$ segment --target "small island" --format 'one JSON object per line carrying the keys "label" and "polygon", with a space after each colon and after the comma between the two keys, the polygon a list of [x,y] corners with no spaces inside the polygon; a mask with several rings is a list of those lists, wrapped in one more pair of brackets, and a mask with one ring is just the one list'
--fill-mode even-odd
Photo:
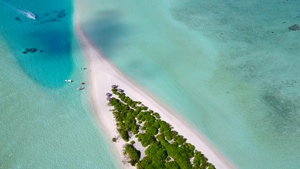
{"label": "small island", "polygon": [[[160,119],[160,115],[156,112],[154,112],[140,102],[138,101],[134,101],[124,93],[124,90],[119,89],[117,85],[112,85],[112,93],[107,93],[106,95],[109,102],[108,105],[113,107],[112,112],[116,121],[117,130],[123,140],[127,142],[124,146],[123,153],[127,159],[127,162],[138,169],[183,169],[215,169],[214,165],[208,162],[206,157],[199,151],[195,149],[194,145],[187,143],[185,138],[173,129],[173,127],[165,121]],[[111,139],[114,143],[120,138],[115,137]],[[141,144],[142,149],[138,149],[136,144]],[[140,155],[143,154],[143,159]]]}

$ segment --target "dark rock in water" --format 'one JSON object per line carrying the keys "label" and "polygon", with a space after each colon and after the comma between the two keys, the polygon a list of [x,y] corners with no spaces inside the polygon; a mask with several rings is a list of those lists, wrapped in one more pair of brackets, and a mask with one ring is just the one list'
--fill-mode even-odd
{"label": "dark rock in water", "polygon": [[25,51],[21,52],[24,54],[27,54],[28,52],[33,53],[37,51],[37,49],[35,48],[26,48]]}
{"label": "dark rock in water", "polygon": [[66,10],[62,10],[58,12],[60,13],[56,16],[59,18],[65,17],[66,16],[65,11]]}
{"label": "dark rock in water", "polygon": [[15,21],[16,20],[20,22],[22,22],[22,21],[19,17],[15,17]]}
{"label": "dark rock in water", "polygon": [[290,31],[295,31],[300,30],[300,26],[297,24],[295,24],[291,26],[288,28]]}
{"label": "dark rock in water", "polygon": [[66,16],[63,12],[61,15],[61,13],[56,16],[59,18],[61,18]]}

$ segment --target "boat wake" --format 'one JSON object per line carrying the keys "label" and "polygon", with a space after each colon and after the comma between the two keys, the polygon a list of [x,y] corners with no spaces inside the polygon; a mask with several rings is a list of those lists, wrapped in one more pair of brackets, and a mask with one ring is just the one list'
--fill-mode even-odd
{"label": "boat wake", "polygon": [[36,20],[37,18],[36,17],[32,12],[24,10],[17,9],[19,13],[30,19]]}
{"label": "boat wake", "polygon": [[0,0],[0,2],[2,2],[10,8],[15,11],[16,11],[20,14],[28,18],[33,20],[37,20],[37,15],[36,15],[33,13],[24,9],[21,9],[10,4],[4,1],[2,1]]}

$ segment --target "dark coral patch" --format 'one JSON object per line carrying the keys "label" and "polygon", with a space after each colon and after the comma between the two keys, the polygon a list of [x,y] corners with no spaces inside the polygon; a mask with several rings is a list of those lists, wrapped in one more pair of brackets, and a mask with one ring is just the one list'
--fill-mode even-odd
{"label": "dark coral patch", "polygon": [[295,24],[287,28],[291,31],[295,31],[300,30],[300,26],[297,24]]}

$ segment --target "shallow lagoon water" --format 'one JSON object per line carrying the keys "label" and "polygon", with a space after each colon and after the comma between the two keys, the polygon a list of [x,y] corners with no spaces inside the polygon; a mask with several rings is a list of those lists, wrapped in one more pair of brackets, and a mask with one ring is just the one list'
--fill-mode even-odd
{"label": "shallow lagoon water", "polygon": [[[206,136],[221,153],[240,168],[299,168],[299,153],[300,148],[299,129],[300,120],[299,105],[299,86],[300,80],[298,76],[300,70],[297,66],[299,53],[299,31],[289,31],[288,27],[294,24],[299,24],[299,1],[259,1],[243,2],[214,0],[208,2],[191,0],[182,2],[168,1],[144,1],[132,2],[97,0],[88,0],[81,8],[86,11],[81,18],[81,24],[84,30],[99,47],[107,57],[127,75],[144,87],[167,105],[178,112],[180,116]],[[84,67],[82,55],[75,50],[78,44],[73,42],[73,34],[71,30],[71,20],[72,6],[70,2],[51,1],[51,6],[45,1],[38,1],[33,4],[28,1],[0,1],[1,21],[6,24],[0,24],[1,38],[1,78],[0,82],[1,98],[1,128],[1,168],[98,168],[118,168],[107,142],[107,138],[100,133],[88,107],[86,92],[73,91],[78,87],[76,83],[66,85],[64,81],[66,77],[73,79],[85,79],[85,73],[79,68]],[[51,14],[65,9],[66,16],[57,21],[37,22],[27,18],[12,7],[32,12],[40,17],[39,21],[57,18],[57,14]],[[38,48],[44,52],[23,54],[24,49],[33,47]],[[55,33],[50,37],[48,32]]]}
{"label": "shallow lagoon water", "polygon": [[81,7],[90,11],[84,14],[81,24],[84,30],[108,58],[127,75],[137,82],[178,113],[184,119],[206,136],[220,152],[239,168],[299,168],[300,133],[299,86],[300,80],[298,76],[300,70],[298,66],[300,46],[298,38],[300,31],[289,31],[288,27],[300,23],[299,9],[300,5],[298,1],[255,1],[247,2],[225,1],[200,1],[190,0],[182,2],[170,1],[144,1],[134,2],[90,0]]}
{"label": "shallow lagoon water", "polygon": [[[105,136],[98,124],[90,107],[88,90],[79,91],[75,90],[83,82],[87,82],[87,70],[80,69],[87,66],[78,42],[74,35],[72,26],[73,4],[69,1],[20,1],[14,0],[8,1],[0,0],[0,74],[0,110],[0,168],[26,168],[30,169],[39,168],[113,168],[120,168],[119,163],[115,161],[115,156],[109,146],[110,139]],[[39,16],[37,20],[30,19],[17,10],[29,12]],[[37,48],[37,52],[23,54],[26,48]],[[74,83],[66,83],[64,79],[73,79]]]}

